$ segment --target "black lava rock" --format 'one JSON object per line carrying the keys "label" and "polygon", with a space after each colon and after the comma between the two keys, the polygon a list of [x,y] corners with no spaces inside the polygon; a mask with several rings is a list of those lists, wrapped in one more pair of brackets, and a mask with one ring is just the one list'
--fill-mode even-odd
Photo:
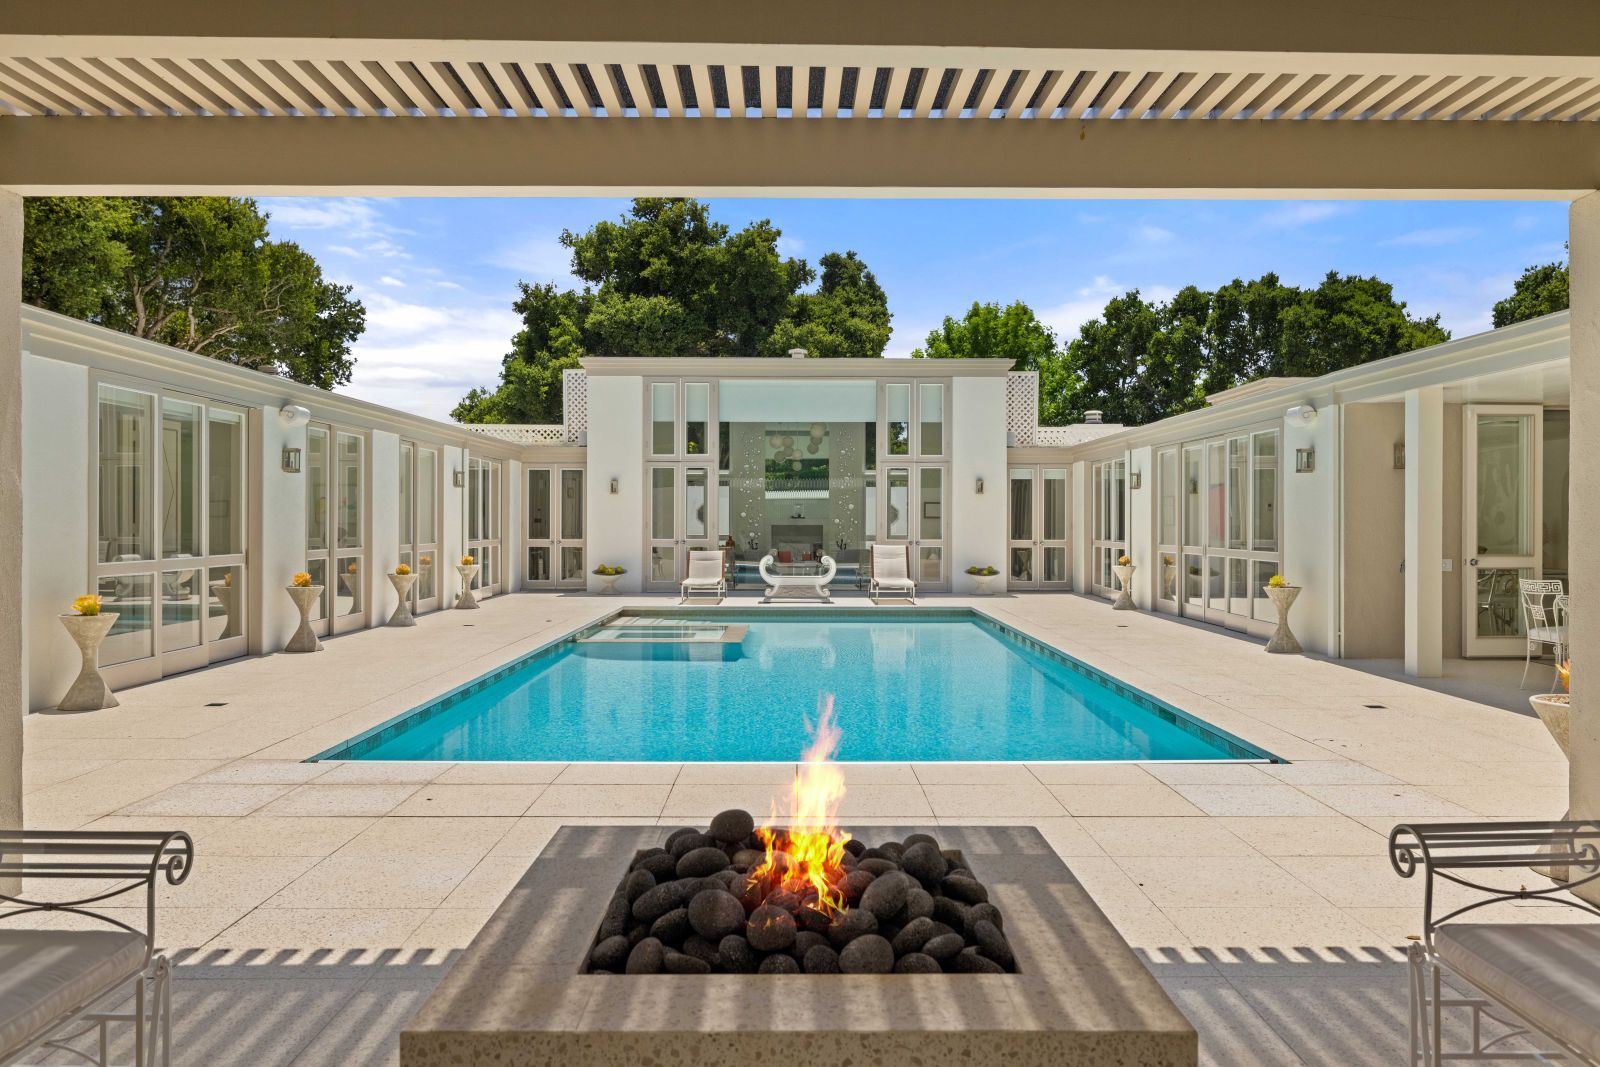
{"label": "black lava rock", "polygon": [[854,939],[844,947],[839,956],[839,965],[841,972],[849,974],[883,974],[890,973],[895,962],[894,951],[889,941],[877,934],[868,934]]}
{"label": "black lava rock", "polygon": [[904,955],[897,960],[893,969],[894,973],[941,973],[942,968],[936,960],[920,952],[915,952]]}
{"label": "black lava rock", "polygon": [[735,868],[741,868],[747,871],[759,866],[765,859],[765,850],[742,848],[735,852],[731,858],[732,863]]}
{"label": "black lava rock", "polygon": [[678,860],[676,871],[678,878],[704,878],[725,870],[731,862],[727,854],[719,847],[708,846],[694,849],[686,853]]}
{"label": "black lava rock", "polygon": [[638,861],[635,866],[636,870],[646,871],[654,877],[657,883],[673,880],[676,876],[676,867],[677,859],[673,854],[665,850],[657,850]]}
{"label": "black lava rock", "polygon": [[696,832],[680,836],[676,835],[669,842],[668,849],[673,856],[679,859],[695,849],[707,847],[715,847],[718,843],[715,839],[705,834]]}
{"label": "black lava rock", "polygon": [[909,876],[899,872],[890,872],[878,876],[861,895],[859,907],[874,914],[881,922],[895,916],[905,904],[907,895],[915,883]]}
{"label": "black lava rock", "polygon": [[871,872],[860,868],[848,872],[845,883],[845,896],[847,902],[852,903],[859,901],[861,895],[876,877]]}
{"label": "black lava rock", "polygon": [[978,954],[975,948],[966,948],[945,965],[946,970],[956,973],[984,973],[1001,974],[1006,973],[1005,968],[993,961]]}
{"label": "black lava rock", "polygon": [[944,895],[970,905],[985,903],[988,899],[988,893],[985,887],[974,879],[955,875],[947,875],[939,885]]}
{"label": "black lava rock", "polygon": [[636,869],[629,873],[623,884],[622,892],[630,906],[637,898],[657,884],[657,880],[648,870]]}
{"label": "black lava rock", "polygon": [[736,843],[744,841],[753,833],[755,826],[753,818],[749,812],[739,809],[731,809],[720,813],[713,818],[708,828],[709,835],[719,841],[729,843]]}
{"label": "black lava rock", "polygon": [[855,857],[859,858],[864,854],[867,849],[865,842],[859,839],[853,838],[845,842],[844,849]]}
{"label": "black lava rock", "polygon": [[997,908],[991,904],[983,903],[975,905],[968,909],[964,916],[961,928],[964,936],[970,942],[974,942],[976,925],[980,922],[988,922],[992,924],[999,930],[1003,931],[1004,927],[1001,914]]}
{"label": "black lava rock", "polygon": [[630,949],[649,936],[649,926],[642,924],[634,924],[629,927],[626,937],[630,945]]}
{"label": "black lava rock", "polygon": [[715,942],[730,934],[736,933],[744,926],[746,919],[744,908],[737,897],[723,890],[703,891],[691,898],[687,910],[687,918],[696,933]]}
{"label": "black lava rock", "polygon": [[876,916],[872,913],[859,908],[850,908],[830,925],[827,934],[830,943],[837,948],[841,948],[858,937],[876,932],[878,928]]}
{"label": "black lava rock", "polygon": [[606,938],[595,945],[590,951],[589,966],[591,973],[597,970],[620,971],[627,961],[631,948],[626,937],[618,935]]}
{"label": "black lava rock", "polygon": [[664,956],[663,965],[666,972],[676,974],[706,974],[711,972],[712,967],[707,961],[685,953],[667,950]]}
{"label": "black lava rock", "polygon": [[938,935],[926,941],[921,947],[920,952],[940,962],[951,960],[965,949],[965,942],[961,934],[955,933]]}
{"label": "black lava rock", "polygon": [[828,944],[827,938],[823,935],[812,931],[801,930],[796,935],[795,941],[789,952],[802,962],[806,954],[815,946]]}
{"label": "black lava rock", "polygon": [[626,933],[630,914],[630,901],[620,892],[611,898],[599,927],[598,936],[600,940]]}
{"label": "black lava rock", "polygon": [[647,937],[634,946],[626,961],[625,973],[631,975],[660,973],[664,965],[665,951],[661,941]]}
{"label": "black lava rock", "polygon": [[757,966],[756,957],[747,940],[740,935],[729,935],[721,940],[718,945],[718,961],[722,969],[730,973],[754,973]]}
{"label": "black lava rock", "polygon": [[793,915],[786,910],[768,905],[757,908],[750,916],[746,925],[746,937],[752,948],[764,952],[780,952],[788,948],[794,943],[797,930]]}
{"label": "black lava rock", "polygon": [[646,891],[632,903],[631,914],[636,921],[648,924],[684,904],[683,887],[679,882],[665,882]]}
{"label": "black lava rock", "polygon": [[914,919],[903,927],[891,942],[897,957],[920,951],[927,942],[937,935],[939,926],[930,918],[923,917]]}
{"label": "black lava rock", "polygon": [[719,948],[716,942],[696,934],[685,939],[682,950],[686,954],[704,961],[714,969],[719,961]]}
{"label": "black lava rock", "polygon": [[975,924],[974,933],[975,946],[980,955],[995,962],[1008,972],[1015,969],[1015,959],[1005,935],[991,922],[981,920]]}
{"label": "black lava rock", "polygon": [[698,835],[702,832],[694,827],[684,827],[673,831],[666,839],[665,844],[665,850],[669,853],[673,851],[673,847],[677,841],[687,836]]}
{"label": "black lava rock", "polygon": [[938,844],[935,838],[930,835],[923,833],[914,833],[907,836],[902,843],[905,849],[909,849],[915,845],[921,843],[926,843],[932,845],[937,848]]}
{"label": "black lava rock", "polygon": [[965,926],[965,918],[969,906],[953,899],[942,895],[935,895],[934,900],[934,907],[933,918],[948,925],[957,930],[962,930]]}
{"label": "black lava rock", "polygon": [[935,845],[923,841],[912,845],[906,849],[900,861],[903,870],[929,888],[937,887],[947,872],[948,864]]}
{"label": "black lava rock", "polygon": [[796,914],[797,923],[802,931],[810,931],[818,933],[825,933],[831,923],[830,916],[808,902],[806,906],[801,907]]}
{"label": "black lava rock", "polygon": [[905,850],[905,846],[899,842],[890,841],[878,846],[878,851],[888,858],[898,863],[901,861],[903,854]]}
{"label": "black lava rock", "polygon": [[900,871],[899,865],[894,861],[883,857],[869,857],[859,861],[856,869],[866,871],[875,875],[881,875]]}
{"label": "black lava rock", "polygon": [[801,972],[800,964],[790,955],[783,953],[775,953],[763,959],[756,972],[762,974],[796,974]]}
{"label": "black lava rock", "polygon": [[802,965],[803,972],[809,974],[833,974],[841,972],[840,955],[830,945],[820,944],[811,947],[804,955]]}
{"label": "black lava rock", "polygon": [[687,909],[680,906],[658,918],[650,925],[650,936],[669,946],[679,946],[691,932]]}
{"label": "black lava rock", "polygon": [[914,887],[909,890],[905,904],[896,918],[903,924],[918,918],[931,917],[934,912],[934,897],[927,891],[919,887]]}
{"label": "black lava rock", "polygon": [[646,862],[657,856],[670,855],[667,849],[660,847],[651,847],[637,852],[629,870],[640,869]]}

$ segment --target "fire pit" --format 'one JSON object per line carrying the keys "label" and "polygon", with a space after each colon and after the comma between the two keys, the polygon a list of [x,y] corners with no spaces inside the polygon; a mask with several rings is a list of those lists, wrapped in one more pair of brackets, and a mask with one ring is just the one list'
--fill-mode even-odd
{"label": "fire pit", "polygon": [[704,832],[690,827],[669,834],[662,846],[638,851],[609,902],[586,961],[587,974],[787,974],[1006,974],[1018,970],[1001,914],[959,850],[942,850],[933,835],[916,833],[872,847],[838,830],[756,829],[750,813],[734,809],[717,815]]}

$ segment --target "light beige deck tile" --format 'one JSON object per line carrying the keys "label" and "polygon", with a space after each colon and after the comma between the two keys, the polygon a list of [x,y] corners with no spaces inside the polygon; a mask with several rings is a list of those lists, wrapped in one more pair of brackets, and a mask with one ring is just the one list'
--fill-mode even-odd
{"label": "light beige deck tile", "polygon": [[[198,835],[197,849],[203,856],[326,856],[336,851],[358,834],[377,822],[374,817],[305,816],[288,818],[255,815],[227,821],[227,825]],[[193,819],[185,818],[184,825],[189,826]]]}
{"label": "light beige deck tile", "polygon": [[917,785],[918,780],[910,763],[874,763],[846,762],[838,765],[844,776],[848,788],[853,788],[859,785]]}
{"label": "light beige deck tile", "polygon": [[1408,786],[1360,785],[1306,785],[1302,791],[1342,814],[1358,816],[1373,816],[1404,813],[1411,815],[1424,815],[1432,818],[1471,816],[1473,812],[1457,804],[1447,801],[1430,791]]}
{"label": "light beige deck tile", "polygon": [[356,783],[367,784],[390,784],[413,783],[420,784],[433,781],[452,767],[450,763],[414,762],[352,761],[333,763],[327,773],[320,778],[320,784],[326,785]]}
{"label": "light beige deck tile", "polygon": [[683,765],[675,782],[676,786],[721,785],[778,784],[787,787],[794,780],[798,765],[790,763],[692,763]]}
{"label": "light beige deck tile", "polygon": [[660,816],[671,788],[668,784],[601,785],[597,784],[562,784],[558,782],[547,787],[526,813],[530,815],[612,815],[654,819]]}
{"label": "light beige deck tile", "polygon": [[439,907],[471,870],[458,857],[425,855],[335,855],[317,861],[314,867],[264,901],[262,909],[311,909],[389,906],[399,909]]}
{"label": "light beige deck tile", "polygon": [[1399,781],[1392,776],[1361,763],[1349,760],[1311,760],[1293,763],[1264,765],[1260,768],[1264,773],[1285,783],[1297,786],[1331,784],[1389,784]]}
{"label": "light beige deck tile", "polygon": [[919,782],[924,785],[992,785],[1038,787],[1039,782],[1025,765],[1014,763],[918,763],[913,765],[913,770]]}
{"label": "light beige deck tile", "polygon": [[1172,787],[1181,795],[1207,814],[1218,816],[1293,816],[1322,817],[1334,815],[1335,811],[1294,787],[1275,782],[1263,776],[1261,784],[1251,785],[1197,785],[1179,784]]}
{"label": "light beige deck tile", "polygon": [[767,784],[753,783],[674,785],[661,812],[662,816],[704,823],[719,812],[732,808],[741,808],[751,813],[760,824],[774,811],[786,812],[790,809],[791,784],[774,782]]}
{"label": "light beige deck tile", "polygon": [[1039,781],[1047,785],[1140,785],[1147,786],[1159,784],[1143,765],[1124,763],[1065,763],[1030,763],[1026,765]]}
{"label": "light beige deck tile", "polygon": [[299,784],[324,775],[331,769],[331,764],[273,760],[243,760],[202,774],[190,781],[197,783],[259,784]]}
{"label": "light beige deck tile", "polygon": [[500,816],[522,816],[547,786],[536,784],[452,784],[430,783],[411,795],[392,811],[393,816],[452,817],[475,815]]}
{"label": "light beige deck tile", "polygon": [[435,909],[431,907],[380,906],[376,907],[314,908],[258,908],[212,938],[205,948],[260,949],[275,953],[287,949],[300,951],[399,948]]}
{"label": "light beige deck tile", "polygon": [[1305,1063],[1261,1017],[1254,1012],[1225,977],[1200,975],[1165,975],[1157,973],[1158,980],[1182,1012],[1203,1036],[1200,1052],[1200,1067],[1292,1067]]}
{"label": "light beige deck tile", "polygon": [[1019,818],[1024,819],[1067,815],[1066,809],[1048,788],[1035,781],[1030,780],[1022,783],[972,785],[942,784],[927,784],[922,787],[935,815]]}
{"label": "light beige deck tile", "polygon": [[[502,902],[526,872],[531,862],[514,857],[481,860],[450,893],[441,904],[444,908],[485,909],[492,911]],[[619,862],[619,875],[626,870],[626,862]]]}
{"label": "light beige deck tile", "polygon": [[1385,838],[1357,820],[1338,815],[1330,817],[1218,817],[1215,822],[1235,834],[1261,853],[1270,857],[1312,855],[1366,855],[1383,854],[1386,847]]}
{"label": "light beige deck tile", "polygon": [[458,763],[433,780],[437,784],[549,784],[568,766],[563,763],[536,762],[524,763],[474,762],[470,763]]}
{"label": "light beige deck tile", "polygon": [[1153,777],[1170,785],[1255,785],[1268,784],[1271,780],[1265,773],[1267,765],[1261,766],[1248,763],[1146,763],[1145,767]]}
{"label": "light beige deck tile", "polygon": [[1115,861],[1133,882],[1160,908],[1251,906],[1263,908],[1327,905],[1327,901],[1273,861],[1263,858],[1233,857],[1186,857],[1179,863],[1164,858],[1132,857]]}
{"label": "light beige deck tile", "polygon": [[139,816],[167,815],[176,817],[212,815],[246,816],[288,793],[293,786],[268,784],[212,784],[184,783],[169,788],[122,810],[124,814]]}
{"label": "light beige deck tile", "polygon": [[372,820],[370,824],[338,850],[340,856],[359,856],[412,855],[453,858],[469,867],[501,842],[522,821],[515,818],[478,816],[453,818],[446,821],[430,818],[391,817]]}
{"label": "light beige deck tile", "polygon": [[[494,907],[449,906],[435,910],[412,933],[402,948],[409,950],[417,949],[448,952],[465,948],[492,916]],[[437,958],[426,962],[444,963],[445,959]],[[493,903],[498,906],[498,899]]]}
{"label": "light beige deck tile", "polygon": [[593,762],[569,764],[554,781],[559,785],[606,784],[670,784],[676,781],[682,765],[675,763],[617,763]]}
{"label": "light beige deck tile", "polygon": [[921,785],[885,784],[870,783],[849,786],[838,810],[840,820],[846,823],[864,818],[903,818],[909,821],[919,820],[931,824],[934,814]]}
{"label": "light beige deck tile", "polygon": [[1050,785],[1050,790],[1072,815],[1079,817],[1128,815],[1135,816],[1200,815],[1200,810],[1170,787],[1153,781],[1147,785],[1096,785],[1082,784]]}
{"label": "light beige deck tile", "polygon": [[1106,854],[1114,857],[1161,856],[1176,858],[1194,856],[1256,856],[1256,851],[1245,842],[1212,819],[1191,817],[1087,817],[1078,819],[1078,824]]}
{"label": "light beige deck tile", "polygon": [[157,882],[157,908],[162,911],[169,906],[207,908],[231,910],[241,915],[258,906],[319,862],[317,857],[299,856],[254,857],[206,855],[197,844],[194,868],[188,878],[178,886]]}
{"label": "light beige deck tile", "polygon": [[1287,906],[1167,907],[1162,911],[1194,945],[1223,951],[1235,947],[1251,951],[1263,948],[1299,949],[1356,948],[1366,946],[1385,947],[1366,925],[1336,907],[1325,904]]}
{"label": "light beige deck tile", "polygon": [[421,783],[377,784],[330,784],[323,780],[297,787],[261,809],[262,814],[273,816],[385,816],[421,787]]}

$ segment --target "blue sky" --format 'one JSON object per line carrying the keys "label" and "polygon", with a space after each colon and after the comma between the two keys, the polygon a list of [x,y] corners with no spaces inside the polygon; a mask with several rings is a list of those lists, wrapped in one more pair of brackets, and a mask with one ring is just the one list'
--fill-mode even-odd
{"label": "blue sky", "polygon": [[[714,217],[735,227],[767,217],[783,231],[782,251],[813,261],[829,250],[856,250],[888,293],[894,328],[887,355],[907,355],[945,315],[960,315],[971,302],[1024,300],[1064,337],[1098,313],[1108,298],[1133,287],[1161,299],[1187,283],[1208,287],[1275,269],[1290,284],[1313,285],[1327,270],[1377,275],[1392,283],[1414,314],[1438,314],[1456,337],[1489,328],[1489,311],[1525,266],[1564,258],[1566,204],[1537,202],[1334,202],[727,199],[711,201]],[[469,387],[492,386],[518,320],[510,309],[518,279],[572,283],[558,237],[563,228],[580,229],[625,211],[627,201],[594,199],[390,199],[300,198],[263,200],[273,237],[295,240],[318,258],[331,278],[351,284],[368,309],[368,331],[357,343],[352,395],[443,419]]]}

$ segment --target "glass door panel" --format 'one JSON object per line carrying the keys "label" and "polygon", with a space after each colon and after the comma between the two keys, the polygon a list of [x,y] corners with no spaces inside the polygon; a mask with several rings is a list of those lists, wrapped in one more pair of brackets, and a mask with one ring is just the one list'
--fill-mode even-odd
{"label": "glass door panel", "polygon": [[917,555],[919,563],[916,579],[918,586],[943,586],[945,582],[944,565],[944,540],[945,518],[944,495],[945,469],[940,466],[921,466],[919,470],[918,486]]}
{"label": "glass door panel", "polygon": [[1470,404],[1465,411],[1464,455],[1464,530],[1463,604],[1465,613],[1465,656],[1525,656],[1526,649],[1519,580],[1539,577],[1541,560],[1542,460],[1542,410],[1536,407]]}
{"label": "glass door panel", "polygon": [[551,469],[533,467],[527,469],[525,536],[525,562],[524,579],[525,585],[536,587],[547,586],[554,581],[554,525],[553,521],[554,499],[553,487],[554,473]]}
{"label": "glass door panel", "polygon": [[414,611],[426,611],[438,608],[440,593],[438,540],[440,463],[437,449],[419,446],[417,450],[414,485],[416,543],[415,548],[416,560],[413,565],[418,576],[414,589]]}
{"label": "glass door panel", "polygon": [[1179,451],[1175,448],[1158,451],[1156,462],[1157,492],[1157,552],[1156,597],[1159,608],[1171,612],[1178,611],[1180,575],[1180,507],[1182,499],[1182,485],[1179,475]]}
{"label": "glass door panel", "polygon": [[650,468],[650,539],[645,580],[648,588],[671,589],[681,580],[678,576],[679,556],[677,466],[655,466]]}
{"label": "glass door panel", "polygon": [[558,481],[559,495],[556,501],[556,519],[558,562],[557,583],[564,587],[581,587],[586,583],[585,566],[585,505],[584,472],[581,468],[564,468],[559,471]]}
{"label": "glass door panel", "polygon": [[1038,584],[1037,554],[1038,540],[1034,518],[1036,469],[1029,467],[1011,469],[1009,476],[1008,527],[1009,558],[1008,563],[1008,585],[1018,588],[1032,588]]}
{"label": "glass door panel", "polygon": [[1041,513],[1040,532],[1040,545],[1041,581],[1048,586],[1064,586],[1070,582],[1069,471],[1064,468],[1046,468],[1041,471],[1039,504]]}

